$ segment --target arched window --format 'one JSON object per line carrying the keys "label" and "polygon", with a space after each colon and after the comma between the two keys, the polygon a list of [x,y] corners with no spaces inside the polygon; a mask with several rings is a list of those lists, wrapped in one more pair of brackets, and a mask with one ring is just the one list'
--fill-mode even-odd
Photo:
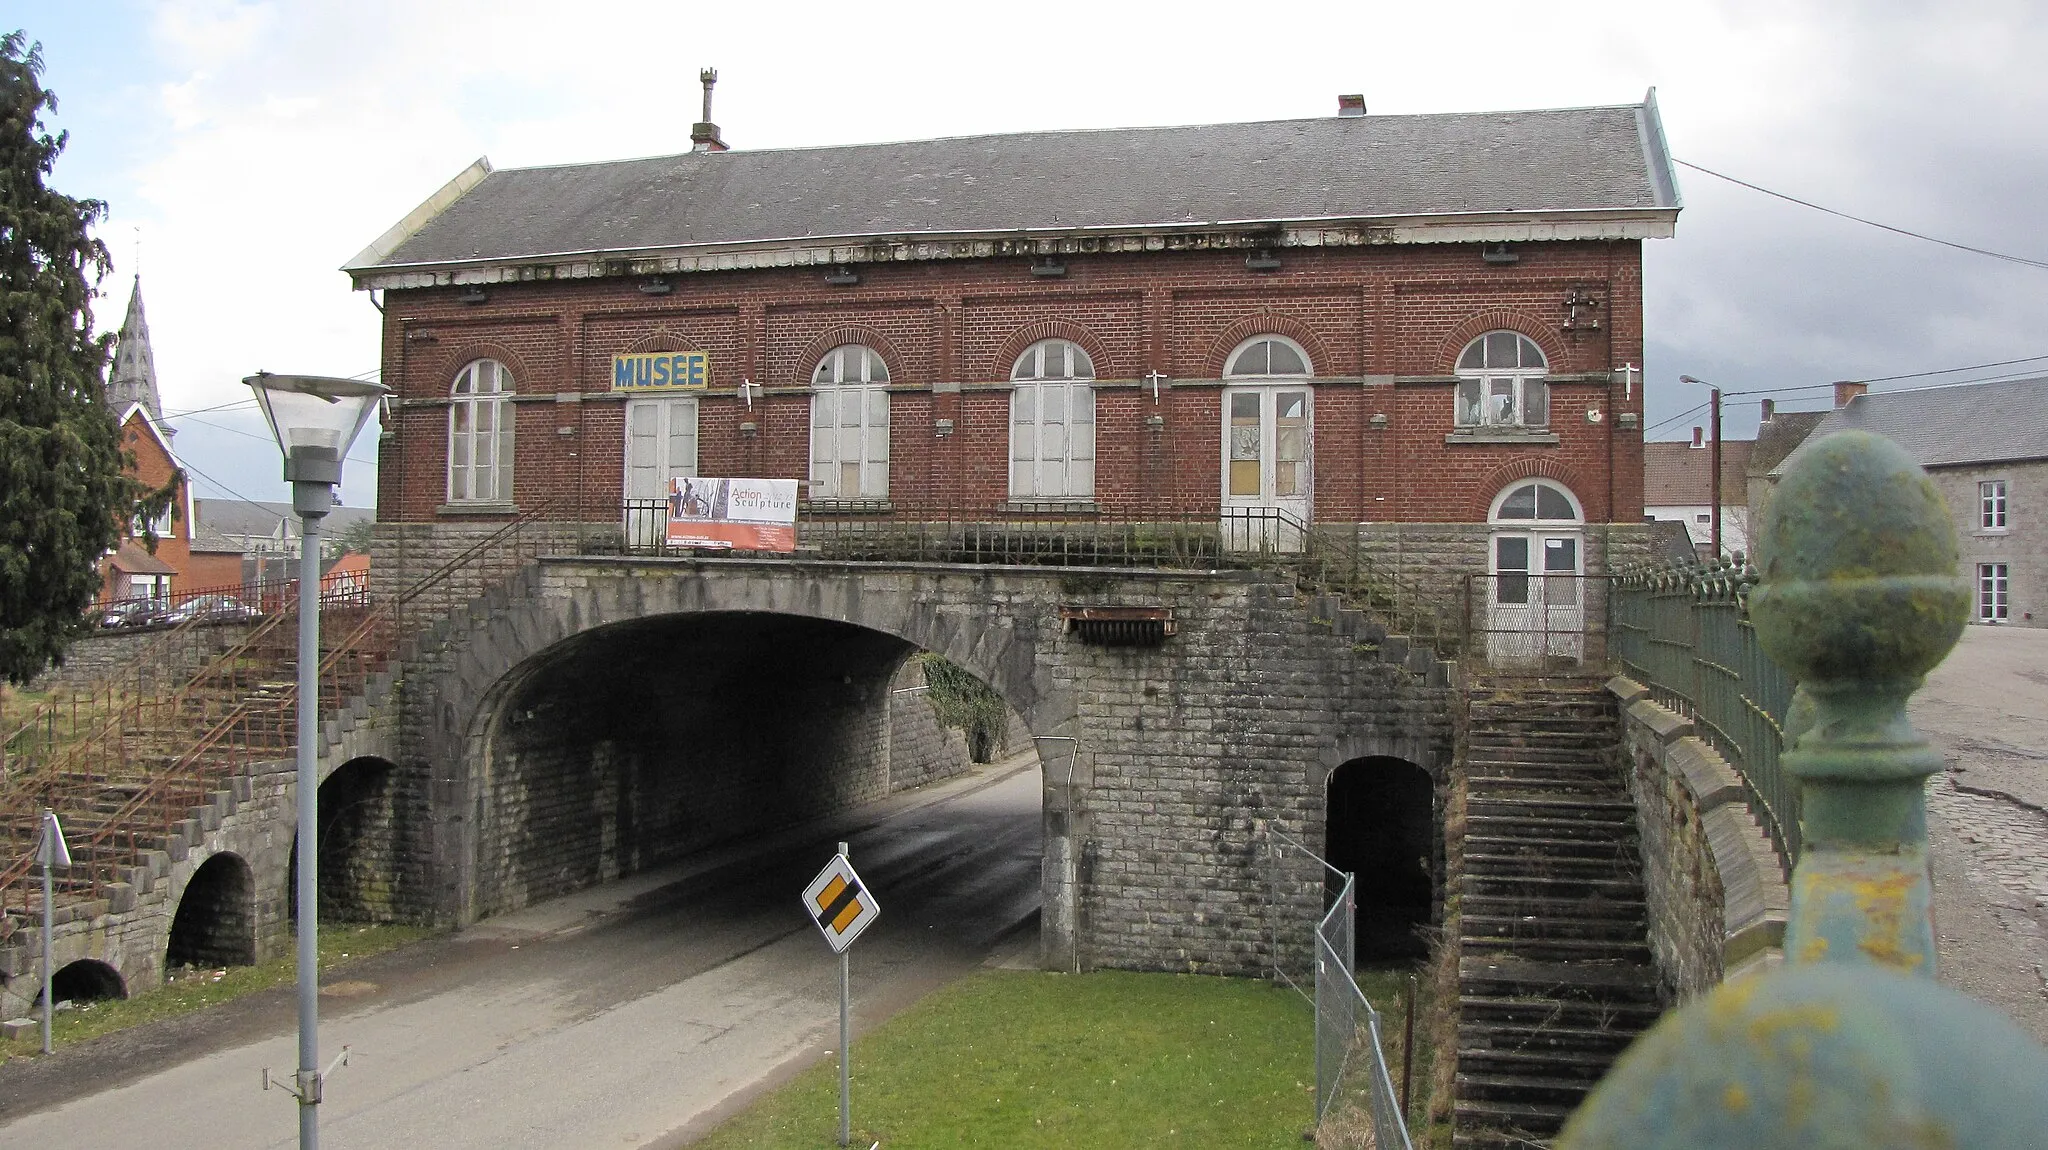
{"label": "arched window", "polygon": [[1299,345],[1282,337],[1266,335],[1253,338],[1240,345],[1227,360],[1224,376],[1231,379],[1288,378],[1304,378],[1313,374],[1307,355]]}
{"label": "arched window", "polygon": [[512,496],[513,439],[512,406],[513,377],[505,366],[494,360],[477,360],[460,369],[453,383],[449,415],[448,478],[447,490],[449,503],[509,502]]}
{"label": "arched window", "polygon": [[879,353],[862,345],[843,345],[827,353],[814,370],[809,499],[816,501],[848,501],[888,497],[889,421],[888,368]]}
{"label": "arched window", "polygon": [[1094,365],[1085,350],[1071,341],[1050,338],[1029,346],[1017,360],[1012,370],[1011,457],[1010,493],[1013,500],[1081,500],[1094,498]]}
{"label": "arched window", "polygon": [[1537,480],[1513,485],[1497,496],[1489,517],[1491,522],[1504,525],[1575,525],[1582,522],[1582,515],[1575,499],[1564,489],[1548,482]]}
{"label": "arched window", "polygon": [[1460,427],[1519,427],[1540,428],[1548,426],[1547,362],[1538,346],[1527,337],[1513,331],[1492,331],[1468,343],[1457,361],[1456,373],[1458,377],[1455,423]]}

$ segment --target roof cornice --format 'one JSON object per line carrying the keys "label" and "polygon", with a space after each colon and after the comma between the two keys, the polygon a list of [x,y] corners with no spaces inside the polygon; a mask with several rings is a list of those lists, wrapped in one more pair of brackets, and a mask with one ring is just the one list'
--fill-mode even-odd
{"label": "roof cornice", "polygon": [[479,284],[796,267],[1103,253],[1380,246],[1418,244],[1669,239],[1674,233],[1678,207],[1228,221],[1161,225],[788,238],[734,243],[552,253],[378,266],[360,256],[347,267],[357,290],[397,290]]}

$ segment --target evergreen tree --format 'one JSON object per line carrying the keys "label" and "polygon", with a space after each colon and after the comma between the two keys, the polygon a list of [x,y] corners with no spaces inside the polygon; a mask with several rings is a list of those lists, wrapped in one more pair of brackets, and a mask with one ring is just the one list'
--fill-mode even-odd
{"label": "evergreen tree", "polygon": [[110,337],[93,338],[90,302],[110,262],[105,249],[87,230],[105,214],[104,202],[69,198],[44,186],[67,137],[49,134],[41,120],[42,109],[57,107],[54,96],[41,87],[41,45],[26,46],[18,30],[0,38],[0,684],[24,682],[61,657],[68,643],[86,624],[85,612],[100,590],[99,560],[120,539],[120,524],[137,508],[138,486],[124,475],[118,427],[101,394]]}

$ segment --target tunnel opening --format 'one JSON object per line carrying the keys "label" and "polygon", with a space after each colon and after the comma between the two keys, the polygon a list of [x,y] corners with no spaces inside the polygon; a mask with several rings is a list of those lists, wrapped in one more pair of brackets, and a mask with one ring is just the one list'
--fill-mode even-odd
{"label": "tunnel opening", "polygon": [[[381,758],[365,757],[348,761],[330,773],[318,789],[317,895],[322,922],[394,922],[399,858],[396,842],[395,766]],[[298,922],[298,843],[295,835],[288,865],[287,894],[289,918]]]}
{"label": "tunnel opening", "polygon": [[[51,979],[51,998],[56,1003],[70,1002],[77,1003],[126,999],[127,991],[124,980],[116,969],[105,961],[82,959],[70,963],[55,971]],[[36,1006],[42,1003],[40,990],[36,997]]]}
{"label": "tunnel opening", "polygon": [[254,882],[248,863],[235,853],[223,852],[212,855],[194,873],[178,903],[171,928],[165,961],[168,968],[254,965],[255,956]]}
{"label": "tunnel opening", "polygon": [[[761,612],[710,612],[652,617],[588,631],[546,650],[512,671],[496,690],[475,742],[476,838],[473,913],[479,918],[644,870],[726,842],[752,838],[942,780],[980,761],[1031,747],[1028,731],[993,691],[963,670],[926,658],[904,638],[838,621]],[[1001,711],[1000,721],[950,727],[932,699],[931,679],[957,672]]]}
{"label": "tunnel opening", "polygon": [[[1355,874],[1355,955],[1360,964],[1412,961],[1426,956],[1434,906],[1433,862],[1437,840],[1432,781],[1426,770],[1404,759],[1373,755],[1342,764],[1330,776],[1327,794],[1325,856],[1335,868]],[[1330,896],[1335,897],[1337,882],[1331,879]]]}

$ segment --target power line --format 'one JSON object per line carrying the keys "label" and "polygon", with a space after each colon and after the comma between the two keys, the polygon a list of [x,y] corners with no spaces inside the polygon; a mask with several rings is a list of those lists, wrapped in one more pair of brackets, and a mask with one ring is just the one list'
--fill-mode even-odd
{"label": "power line", "polygon": [[1817,211],[1900,235],[2024,266],[2048,270],[2048,262],[1974,246],[1873,220],[1784,193],[1674,157],[1673,161],[1682,166],[1754,191]]}
{"label": "power line", "polygon": [[[272,437],[259,435],[204,420],[190,418],[182,416],[183,421],[208,427],[231,434],[274,445],[275,441]],[[346,460],[364,463],[374,467],[378,465],[377,460],[355,455],[345,456]]]}

